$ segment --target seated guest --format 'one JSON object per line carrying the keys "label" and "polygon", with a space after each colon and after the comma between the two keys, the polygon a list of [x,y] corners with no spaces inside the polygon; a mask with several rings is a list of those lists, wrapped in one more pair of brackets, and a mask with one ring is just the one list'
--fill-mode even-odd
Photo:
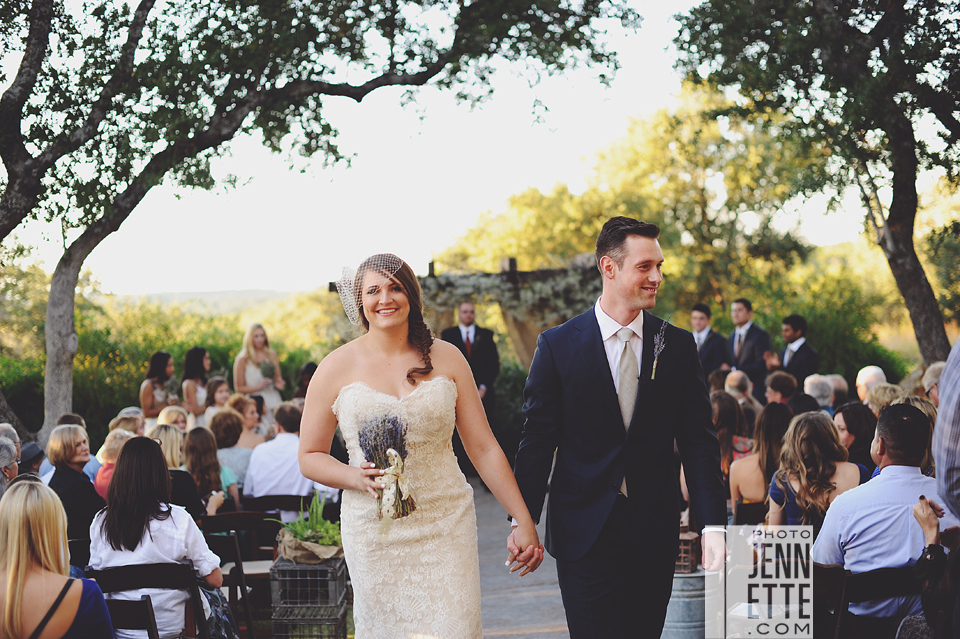
{"label": "seated guest", "polygon": [[824,515],[838,496],[868,480],[869,474],[864,467],[846,461],[848,452],[839,439],[839,434],[830,417],[819,411],[794,416],[784,437],[779,469],[775,474],[769,490],[770,499],[768,521],[769,525],[812,525],[816,536],[823,521]]}
{"label": "seated guest", "polygon": [[798,386],[795,378],[790,374],[783,371],[774,371],[765,379],[766,387],[765,397],[768,403],[786,403],[797,391]]}
{"label": "seated guest", "polygon": [[237,478],[238,488],[242,490],[252,453],[252,449],[241,447],[237,445],[243,431],[243,417],[236,411],[230,408],[225,408],[219,412],[208,422],[210,431],[214,435],[218,449],[217,456],[221,466],[229,468]]}
{"label": "seated guest", "polygon": [[825,376],[831,384],[833,388],[834,399],[833,406],[834,410],[848,401],[849,389],[849,385],[842,375],[836,374],[832,374]]}
{"label": "seated guest", "polygon": [[[81,471],[90,458],[89,446],[85,429],[75,425],[63,425],[54,429],[50,435],[47,454],[49,459],[56,469],[49,483],[50,488],[60,497],[67,515],[69,539],[86,539],[93,517],[107,504],[97,492],[91,480]],[[85,567],[87,558],[70,556],[71,564],[81,568]]]}
{"label": "seated guest", "polygon": [[849,452],[848,461],[865,466],[872,474],[876,466],[871,455],[870,448],[874,439],[877,417],[866,405],[859,402],[853,401],[838,408],[834,416],[834,420],[842,442]]}
{"label": "seated guest", "polygon": [[868,366],[863,368],[858,372],[856,380],[856,387],[860,400],[866,403],[868,390],[878,384],[887,383],[886,375],[880,367],[876,366]]}
{"label": "seated guest", "polygon": [[[220,588],[223,584],[219,558],[210,551],[201,532],[192,518],[183,508],[170,504],[171,481],[161,448],[156,442],[146,437],[134,439],[125,444],[116,463],[114,480],[110,484],[108,495],[109,506],[98,514],[91,527],[91,567],[100,570],[116,566],[155,563],[182,563],[190,559],[197,574],[212,588]],[[160,636],[177,635],[184,627],[186,602],[190,599],[186,591],[174,590],[143,589],[108,594],[110,599],[139,600],[143,594],[151,597]],[[116,636],[120,639],[140,637],[137,631],[119,631]],[[192,432],[206,432],[203,428]]]}
{"label": "seated guest", "polygon": [[6,490],[9,481],[18,475],[19,471],[17,451],[15,445],[5,438],[0,438],[0,498]]}
{"label": "seated guest", "polygon": [[867,398],[866,402],[870,409],[878,416],[883,409],[900,399],[906,396],[905,391],[899,386],[893,384],[881,383],[871,387],[867,393]]}
{"label": "seated guest", "polygon": [[778,470],[782,443],[793,415],[788,406],[778,403],[772,403],[765,406],[758,415],[754,431],[753,453],[732,463],[730,469],[730,483],[731,501],[736,502],[739,498],[745,502],[760,502],[766,499],[769,486],[774,474]]}
{"label": "seated guest", "polygon": [[723,390],[733,396],[738,402],[743,410],[749,431],[752,431],[756,418],[763,406],[753,395],[752,383],[746,373],[742,371],[732,371],[726,378]]}
{"label": "seated guest", "polygon": [[0,437],[9,441],[14,444],[18,459],[20,458],[21,452],[21,441],[18,433],[12,425],[8,423],[0,423]]}
{"label": "seated guest", "polygon": [[[118,429],[126,430],[135,436],[143,436],[145,422],[142,411],[138,408],[134,407],[129,407],[120,411],[117,417],[113,418],[108,425],[108,433]],[[95,457],[101,465],[103,461],[104,448],[102,444]]]}
{"label": "seated guest", "polygon": [[[65,413],[58,418],[56,425],[78,425],[86,431],[87,427],[85,421],[82,416],[74,413]],[[84,467],[83,472],[93,481],[100,466],[101,462],[96,458],[92,458]],[[53,466],[48,459],[42,462],[39,473],[41,477],[48,484],[54,470]]]}
{"label": "seated guest", "polygon": [[726,392],[716,391],[710,395],[713,410],[712,415],[716,433],[720,444],[721,462],[721,467],[725,483],[729,492],[729,478],[730,466],[734,461],[750,454],[753,443],[749,436],[743,412],[736,400]]}
{"label": "seated guest", "polygon": [[709,374],[707,381],[708,387],[710,392],[714,392],[720,390],[724,390],[724,385],[727,378],[731,371],[723,369],[718,369]]}
{"label": "seated guest", "polygon": [[117,429],[109,432],[104,442],[102,449],[103,463],[98,472],[94,481],[94,485],[99,495],[105,499],[107,494],[108,487],[113,474],[116,460],[122,447],[126,442],[135,437],[133,433],[123,429]]}
{"label": "seated guest", "polygon": [[22,446],[19,469],[19,474],[24,474],[31,473],[39,476],[39,469],[42,462],[45,458],[45,452],[34,442],[28,442]]}
{"label": "seated guest", "polygon": [[786,404],[793,412],[796,415],[806,412],[820,412],[822,409],[818,402],[811,396],[801,392],[797,392],[786,401]]}
{"label": "seated guest", "polygon": [[927,396],[935,407],[939,407],[939,382],[941,374],[946,365],[946,362],[940,361],[930,365],[924,373],[921,381]]}
{"label": "seated guest", "polygon": [[233,394],[226,404],[240,414],[243,418],[242,427],[243,429],[237,445],[244,448],[252,449],[258,445],[263,443],[266,439],[258,432],[261,417],[255,400],[245,395],[239,394]]}
{"label": "seated guest", "polygon": [[180,406],[168,406],[161,411],[157,419],[157,425],[174,425],[181,433],[185,433],[187,429],[188,417],[188,412]]}
{"label": "seated guest", "polygon": [[[191,430],[187,435],[184,450],[185,465],[181,467],[188,471],[196,484],[199,493],[209,513],[211,501],[229,504],[235,510],[240,510],[239,492],[236,477],[230,469],[219,464],[215,436],[205,427]],[[227,495],[231,500],[226,500]]]}
{"label": "seated guest", "polygon": [[[244,487],[244,495],[251,497],[260,497],[270,495],[313,495],[314,482],[301,475],[298,460],[299,434],[302,413],[298,408],[286,402],[280,404],[276,409],[274,415],[278,433],[274,439],[255,448],[252,453]],[[338,491],[321,487],[321,493],[327,492],[325,511],[338,500]],[[280,518],[284,521],[291,521],[296,518],[297,512],[283,511]]]}
{"label": "seated guest", "polygon": [[183,457],[182,450],[184,443],[184,435],[176,426],[168,424],[159,424],[147,431],[147,437],[159,443],[171,477],[171,504],[184,507],[194,520],[199,521],[203,514],[215,514],[223,500],[222,495],[217,499],[211,499],[205,510],[196,484],[189,473],[180,469]]}
{"label": "seated guest", "polygon": [[19,639],[34,637],[69,639],[112,639],[114,635],[109,614],[103,596],[95,581],[84,579],[69,579],[68,574],[67,518],[62,505],[55,493],[34,477],[25,475],[14,482],[0,502],[0,582],[3,586],[1,627],[4,636]]}
{"label": "seated guest", "polygon": [[[811,558],[818,563],[843,565],[845,569],[857,574],[879,569],[913,565],[925,546],[923,531],[914,518],[912,509],[919,496],[924,495],[938,503],[943,503],[937,493],[936,479],[922,476],[919,467],[929,442],[929,423],[927,417],[917,408],[907,405],[891,405],[880,413],[871,452],[881,472],[875,479],[838,497],[827,512],[820,534],[812,548]],[[880,636],[883,626],[895,630],[903,616],[920,614],[921,610],[920,598],[915,596],[850,604],[849,611],[856,616],[875,618],[875,623],[856,622],[864,631],[859,636]],[[950,512],[944,514],[942,524],[944,528],[960,524]]]}
{"label": "seated guest", "polygon": [[935,464],[932,452],[932,439],[938,413],[937,409],[931,401],[920,397],[912,396],[908,396],[894,402],[894,404],[907,404],[915,407],[922,411],[928,419],[930,423],[930,438],[924,458],[920,465],[921,471],[925,476],[931,477],[935,477]]}
{"label": "seated guest", "polygon": [[225,407],[232,394],[228,383],[226,379],[220,376],[214,376],[207,383],[207,392],[203,426],[209,428],[212,417],[220,410]]}
{"label": "seated guest", "polygon": [[807,377],[803,385],[803,392],[816,400],[821,409],[828,413],[832,417],[835,412],[833,407],[834,399],[834,393],[833,386],[827,377],[818,374],[814,374]]}
{"label": "seated guest", "polygon": [[[921,626],[922,630],[937,628],[938,623],[942,618],[943,624],[936,634],[929,632],[920,636],[954,637],[954,611],[956,602],[952,583],[956,576],[957,553],[960,548],[960,529],[950,528],[941,531],[940,520],[947,512],[936,502],[920,494],[918,502],[913,508],[913,514],[924,532],[925,546],[914,567],[914,572],[921,586],[921,603],[926,621],[925,627]],[[945,551],[945,547],[949,553],[949,559]],[[904,636],[898,631],[898,637]]]}

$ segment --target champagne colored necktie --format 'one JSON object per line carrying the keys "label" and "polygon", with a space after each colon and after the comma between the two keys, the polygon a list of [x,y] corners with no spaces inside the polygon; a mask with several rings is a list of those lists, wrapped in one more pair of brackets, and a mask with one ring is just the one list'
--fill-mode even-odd
{"label": "champagne colored necktie", "polygon": [[[636,355],[630,344],[630,340],[634,333],[630,328],[624,327],[618,331],[617,335],[623,344],[618,369],[619,384],[618,389],[618,397],[625,429],[629,430],[633,415],[638,393],[639,374]],[[628,496],[625,476],[621,485],[621,491],[625,497]]]}

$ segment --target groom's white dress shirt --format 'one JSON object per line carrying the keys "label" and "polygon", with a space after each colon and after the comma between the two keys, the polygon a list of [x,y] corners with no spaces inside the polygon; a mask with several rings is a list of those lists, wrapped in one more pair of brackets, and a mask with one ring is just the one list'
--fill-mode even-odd
{"label": "groom's white dress shirt", "polygon": [[[595,312],[600,330],[606,357],[617,392],[619,393],[619,364],[623,347],[621,342],[617,336],[617,332],[624,327],[604,312],[599,299],[595,305]],[[642,345],[643,313],[641,312],[627,327],[633,330],[634,335],[630,338],[630,345],[634,352],[637,359],[637,370],[641,370]]]}

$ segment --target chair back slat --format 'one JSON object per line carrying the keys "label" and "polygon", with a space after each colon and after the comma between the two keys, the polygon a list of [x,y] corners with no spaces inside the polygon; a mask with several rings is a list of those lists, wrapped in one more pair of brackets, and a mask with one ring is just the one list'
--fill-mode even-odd
{"label": "chair back slat", "polygon": [[145,630],[149,639],[159,639],[159,634],[152,602],[149,595],[143,595],[140,600],[125,600],[107,599],[106,604],[111,618],[111,622],[114,629],[134,630]]}
{"label": "chair back slat", "polygon": [[228,564],[234,564],[229,573],[224,575],[225,581],[229,588],[231,605],[234,606],[234,613],[237,617],[237,607],[242,604],[244,609],[248,638],[255,639],[252,610],[247,588],[247,584],[236,531],[230,531],[225,534],[213,534],[205,533],[204,537],[210,550],[216,554],[221,560],[221,566]]}
{"label": "chair back slat", "polygon": [[915,576],[913,566],[879,569],[863,573],[848,575],[846,582],[846,597],[848,602],[861,602],[873,600],[920,595],[920,584]]}
{"label": "chair back slat", "polygon": [[818,629],[818,636],[833,639],[840,639],[840,624],[847,607],[846,593],[846,579],[849,574],[842,565],[832,564],[821,564],[813,562],[813,586],[812,599],[814,618],[814,624]]}
{"label": "chair back slat", "polygon": [[764,523],[768,510],[768,506],[764,501],[758,502],[745,503],[738,499],[734,506],[734,525],[750,525]]}
{"label": "chair back slat", "polygon": [[262,512],[287,511],[303,512],[309,509],[312,498],[312,496],[284,495],[271,495],[254,498],[252,497],[245,497],[242,502],[245,510]]}

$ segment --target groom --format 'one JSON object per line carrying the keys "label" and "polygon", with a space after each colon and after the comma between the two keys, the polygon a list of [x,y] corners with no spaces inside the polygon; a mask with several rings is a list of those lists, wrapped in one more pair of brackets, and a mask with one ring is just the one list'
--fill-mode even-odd
{"label": "groom", "polygon": [[[540,334],[524,392],[525,426],[514,473],[530,513],[538,522],[548,488],[547,482],[556,452],[556,462],[549,490],[545,545],[555,559],[571,639],[660,637],[669,600],[679,542],[679,491],[673,463],[673,443],[679,448],[696,521],[709,526],[703,537],[705,569],[721,569],[724,552],[723,532],[708,530],[727,523],[719,448],[711,418],[711,409],[696,346],[691,334],[645,312],[655,306],[663,259],[657,226],[619,216],[606,221],[597,240],[596,255],[603,282],[602,296],[594,307],[564,324]],[[517,550],[511,534],[508,544],[512,558]]]}

